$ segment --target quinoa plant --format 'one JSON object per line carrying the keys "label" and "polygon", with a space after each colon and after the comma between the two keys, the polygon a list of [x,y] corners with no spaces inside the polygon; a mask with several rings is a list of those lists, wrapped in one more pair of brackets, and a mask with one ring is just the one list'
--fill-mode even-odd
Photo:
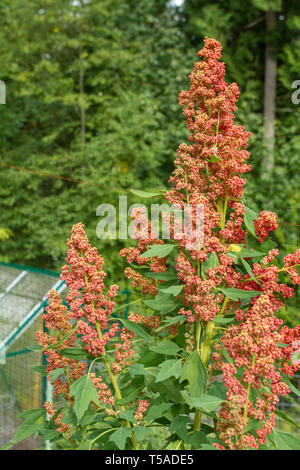
{"label": "quinoa plant", "polygon": [[[204,243],[190,249],[188,236],[176,237],[176,217],[170,217],[170,241],[161,240],[145,218],[144,230],[137,230],[135,246],[123,249],[120,254],[128,264],[124,274],[140,294],[140,301],[145,305],[145,315],[131,312],[128,319],[121,318],[122,307],[116,308],[117,285],[106,286],[102,255],[90,245],[81,222],[74,226],[68,244],[68,254],[61,275],[69,288],[65,305],[56,291],[50,292],[48,306],[44,318],[48,333],[40,331],[36,335],[47,359],[47,373],[59,405],[55,407],[47,401],[41,409],[25,411],[23,423],[7,447],[32,434],[39,434],[56,448],[71,449],[151,449],[154,436],[160,431],[160,449],[218,449],[222,450],[269,449],[300,449],[300,443],[293,435],[275,430],[275,415],[297,426],[292,419],[276,408],[280,398],[292,392],[300,394],[290,380],[299,367],[299,360],[295,359],[300,341],[300,325],[292,329],[284,325],[278,314],[285,300],[293,296],[295,286],[299,283],[300,249],[284,257],[281,263],[278,250],[269,233],[278,228],[277,214],[267,211],[257,214],[245,205],[243,198],[245,179],[243,175],[251,170],[246,149],[251,134],[234,122],[239,90],[235,83],[228,85],[224,80],[225,66],[221,60],[221,46],[215,39],[205,38],[203,47],[190,77],[190,89],[180,93],[179,100],[190,132],[189,143],[179,145],[174,170],[169,180],[171,187],[164,195],[167,202],[180,207],[202,205],[204,209]],[[140,211],[135,211],[132,219],[147,217]]]}

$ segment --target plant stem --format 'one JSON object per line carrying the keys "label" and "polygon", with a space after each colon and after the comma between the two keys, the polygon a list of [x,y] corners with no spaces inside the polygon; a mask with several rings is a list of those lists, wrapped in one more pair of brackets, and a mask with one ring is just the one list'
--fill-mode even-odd
{"label": "plant stem", "polygon": [[[116,396],[118,400],[122,399],[122,397],[117,381],[116,377],[113,372],[110,366],[109,360],[108,360],[106,352],[104,345],[103,347],[104,351],[102,355],[102,358],[114,389]],[[95,321],[98,337],[102,342],[103,338],[99,322],[96,319]],[[132,444],[135,450],[138,450],[138,447],[136,439],[134,432],[132,432],[131,438]],[[128,420],[125,420],[125,424],[127,428],[131,428],[131,426]],[[85,273],[85,277],[86,287],[88,287],[88,280],[86,275]],[[125,411],[125,409],[124,405],[120,405],[120,407],[121,411]],[[92,305],[93,313],[95,310],[94,303],[92,301]]]}

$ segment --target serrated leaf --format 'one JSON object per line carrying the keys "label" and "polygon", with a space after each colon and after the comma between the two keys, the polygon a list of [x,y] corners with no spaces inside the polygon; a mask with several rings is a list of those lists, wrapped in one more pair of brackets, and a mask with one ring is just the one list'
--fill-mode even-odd
{"label": "serrated leaf", "polygon": [[45,421],[46,417],[46,410],[42,408],[43,409],[36,409],[26,410],[20,415],[24,420],[22,424],[18,428],[15,434],[11,440],[2,447],[1,446],[0,450],[7,450],[14,445],[19,442],[32,435],[34,435],[42,431],[42,425]]}
{"label": "serrated leaf", "polygon": [[138,442],[142,440],[146,437],[151,433],[151,429],[147,427],[141,426],[135,426],[134,428],[134,432],[136,439]]}
{"label": "serrated leaf", "polygon": [[32,423],[41,422],[41,419],[46,417],[46,410],[42,408],[36,408],[38,409],[34,409],[24,410],[20,415],[20,417],[24,419],[24,423],[25,422],[28,424]]}
{"label": "serrated leaf", "polygon": [[72,384],[70,388],[70,396],[74,396],[75,403],[74,404],[74,410],[76,414],[77,418],[79,422],[87,409],[90,403],[93,402],[97,405],[100,405],[99,399],[98,395],[97,390],[91,379],[89,375],[86,375],[81,377]]}
{"label": "serrated leaf", "polygon": [[178,279],[178,278],[175,273],[167,272],[169,271],[163,272],[149,272],[151,271],[144,273],[144,276],[150,278],[156,279],[157,280],[170,281]]}
{"label": "serrated leaf", "polygon": [[199,397],[191,397],[187,396],[185,397],[185,401],[193,408],[199,409],[200,411],[205,409],[208,413],[216,409],[224,401],[223,399],[218,397],[206,394]]}
{"label": "serrated leaf", "polygon": [[148,388],[150,390],[154,392],[154,393],[158,393],[162,397],[168,397],[166,398],[174,403],[178,404],[183,402],[183,399],[172,379],[166,379],[165,381],[156,383],[154,377],[149,375],[150,376],[145,376],[145,384]]}
{"label": "serrated leaf", "polygon": [[149,349],[154,352],[167,355],[173,355],[177,353],[180,349],[180,347],[175,343],[171,341],[167,340],[157,342],[154,346],[150,346]]}
{"label": "serrated leaf", "polygon": [[157,245],[152,245],[147,251],[143,253],[140,257],[148,258],[155,257],[162,258],[170,254],[173,250],[175,246],[176,245],[169,244],[165,244],[161,245],[155,244]]}
{"label": "serrated leaf", "polygon": [[198,432],[195,432],[191,435],[189,435],[186,441],[189,445],[191,445],[196,448],[194,449],[198,449],[202,448],[203,445],[210,446],[213,448],[211,449],[215,449],[215,447],[212,447],[209,442],[207,438],[205,433],[201,431],[196,431]]}
{"label": "serrated leaf", "polygon": [[272,432],[272,436],[274,439],[276,450],[300,450],[300,439],[296,437],[291,434],[284,432],[277,431],[273,430]]}
{"label": "serrated leaf", "polygon": [[175,296],[171,295],[165,294],[161,292],[156,296],[156,298],[152,300],[144,300],[143,302],[150,308],[156,311],[158,311],[162,314],[166,314],[171,312],[177,308],[180,304],[178,300],[173,297]]}
{"label": "serrated leaf", "polygon": [[133,411],[130,410],[120,411],[120,418],[129,421],[131,423],[135,424],[137,422],[134,416]]}
{"label": "serrated leaf", "polygon": [[175,296],[179,295],[182,290],[184,286],[182,285],[175,285],[177,286],[172,286],[165,288],[159,288],[159,291],[164,292],[162,293],[169,294]]}
{"label": "serrated leaf", "polygon": [[132,364],[128,367],[128,371],[131,377],[134,377],[140,375],[148,375],[151,373],[145,369],[142,364],[138,363],[134,363],[136,364]]}
{"label": "serrated leaf", "polygon": [[226,401],[226,397],[227,389],[223,382],[214,382],[208,386],[208,394],[220,398],[224,401]]}
{"label": "serrated leaf", "polygon": [[127,438],[131,437],[132,431],[133,430],[125,427],[122,427],[117,430],[113,432],[110,436],[109,440],[115,443],[116,445],[120,450],[124,450],[125,448]]}
{"label": "serrated leaf", "polygon": [[156,378],[156,383],[159,382],[164,381],[164,380],[173,376],[177,378],[179,377],[182,371],[182,368],[181,359],[177,360],[178,359],[170,359],[172,360],[167,360],[160,364],[160,370]]}
{"label": "serrated leaf", "polygon": [[11,441],[7,443],[2,447],[1,446],[0,450],[7,450],[14,445],[28,437],[29,437],[38,433],[41,428],[40,424],[30,424],[22,423],[15,434]]}
{"label": "serrated leaf", "polygon": [[150,421],[154,420],[163,416],[164,412],[170,408],[173,404],[171,403],[162,403],[164,404],[155,405],[151,406],[151,407],[145,417],[145,419]]}
{"label": "serrated leaf", "polygon": [[189,417],[187,416],[180,416],[180,415],[175,417],[170,426],[170,431],[171,433],[175,432],[179,438],[186,442],[188,438],[187,426],[191,421]]}
{"label": "serrated leaf", "polygon": [[240,289],[232,288],[219,288],[220,291],[224,293],[225,296],[232,300],[236,301],[246,299],[250,299],[256,296],[261,295],[261,291],[248,291]]}
{"label": "serrated leaf", "polygon": [[207,378],[207,374],[206,369],[197,351],[193,351],[193,352],[186,360],[180,376],[180,383],[187,379],[188,383],[189,383],[188,388],[191,396],[200,396],[203,392],[206,386]]}
{"label": "serrated leaf", "polygon": [[144,339],[148,341],[152,341],[152,337],[144,330],[144,328],[137,324],[133,322],[126,319],[122,319],[118,318],[117,320],[119,320],[123,324],[126,329],[130,331],[135,333],[135,335]]}

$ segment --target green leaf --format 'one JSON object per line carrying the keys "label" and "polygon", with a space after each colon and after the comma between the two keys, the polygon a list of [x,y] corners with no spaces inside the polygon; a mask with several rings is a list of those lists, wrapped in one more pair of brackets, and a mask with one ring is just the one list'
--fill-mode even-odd
{"label": "green leaf", "polygon": [[25,419],[22,424],[18,428],[15,434],[11,440],[3,446],[0,450],[7,450],[14,445],[19,442],[32,435],[34,435],[42,431],[42,424],[45,423],[46,415],[46,410],[42,408],[43,409],[36,409],[26,410],[19,416]]}
{"label": "green leaf", "polygon": [[148,250],[141,255],[141,257],[149,258],[154,257],[162,258],[170,254],[173,250],[175,246],[176,245],[169,244],[165,244],[161,245],[155,244],[157,245],[152,245]]}
{"label": "green leaf", "polygon": [[191,397],[187,396],[185,397],[185,401],[193,408],[199,409],[200,411],[203,410],[210,412],[216,409],[224,401],[223,399],[218,397],[206,394],[200,397]]}
{"label": "green leaf", "polygon": [[113,432],[110,436],[109,440],[115,443],[116,445],[120,450],[124,450],[125,448],[127,438],[131,437],[132,431],[133,430],[125,427],[122,427],[117,430]]}
{"label": "green leaf", "polygon": [[221,343],[222,352],[224,356],[228,363],[233,363],[233,359],[230,356],[224,345],[221,340],[220,345]]}
{"label": "green leaf", "polygon": [[209,253],[207,257],[202,266],[203,266],[203,274],[204,272],[204,275],[207,270],[208,269],[212,269],[218,265],[219,265],[219,260],[217,255],[215,254]]}
{"label": "green leaf", "polygon": [[285,421],[293,425],[298,428],[300,428],[300,425],[297,423],[291,418],[282,411],[278,409],[275,409],[274,412],[276,415],[280,417]]}
{"label": "green leaf", "polygon": [[226,401],[227,398],[226,397],[227,389],[223,382],[214,382],[210,384],[208,388],[208,394],[214,396],[215,396],[223,400],[224,401]]}
{"label": "green leaf", "polygon": [[130,192],[135,195],[144,198],[150,198],[162,195],[162,191],[158,192],[147,192],[139,190],[131,189]]}
{"label": "green leaf", "polygon": [[35,352],[41,352],[43,348],[41,347],[43,346],[31,346],[33,347],[28,347],[29,350]]}
{"label": "green leaf", "polygon": [[177,360],[178,359],[170,359],[172,360],[167,360],[160,364],[160,370],[156,378],[156,383],[159,382],[163,381],[168,378],[173,376],[177,378],[179,377],[182,371],[182,368],[181,359]]}
{"label": "green leaf", "polygon": [[127,330],[134,332],[136,336],[140,337],[146,340],[147,341],[152,341],[152,337],[144,330],[144,328],[137,324],[128,320],[118,318],[117,320],[121,322]]}
{"label": "green leaf", "polygon": [[149,390],[154,391],[152,392],[157,393],[162,397],[167,397],[168,400],[176,404],[183,403],[183,399],[181,394],[180,394],[176,385],[172,379],[167,379],[162,382],[156,383],[153,376],[147,375],[149,376],[145,376],[145,384]]}
{"label": "green leaf", "polygon": [[161,292],[159,292],[155,299],[151,300],[144,300],[143,302],[150,308],[156,311],[158,311],[162,314],[166,314],[171,312],[175,309],[180,305],[179,301],[172,295],[165,294]]}
{"label": "green leaf", "polygon": [[79,360],[87,358],[89,354],[88,353],[87,351],[82,348],[72,347],[71,347],[64,349],[60,350],[56,350],[57,353],[61,355],[72,359]]}
{"label": "green leaf", "polygon": [[180,347],[175,343],[171,341],[167,340],[157,342],[154,346],[150,346],[149,349],[154,352],[167,355],[173,355],[177,353],[180,349]]}
{"label": "green leaf", "polygon": [[17,431],[11,441],[6,444],[2,447],[1,446],[0,450],[7,450],[14,445],[19,442],[32,435],[34,435],[39,432],[40,428],[41,430],[41,425],[39,424],[32,424],[22,423],[19,427]]}
{"label": "green leaf", "polygon": [[51,382],[54,382],[60,375],[65,374],[65,369],[63,368],[57,368],[59,369],[54,369],[50,374],[51,378]]}
{"label": "green leaf", "polygon": [[217,324],[224,325],[232,323],[235,319],[235,317],[234,316],[226,317],[215,316],[212,320],[213,322]]}
{"label": "green leaf", "polygon": [[133,364],[128,367],[128,371],[131,377],[133,377],[139,375],[148,375],[151,373],[145,369],[142,364],[138,363],[134,363],[136,364]]}
{"label": "green leaf", "polygon": [[41,433],[42,436],[45,441],[53,442],[54,441],[61,438],[61,433],[53,429],[44,429],[46,430],[42,430]]}
{"label": "green leaf", "polygon": [[147,427],[141,426],[135,426],[134,428],[134,432],[136,439],[138,442],[142,440],[146,437],[151,433],[151,429]]}
{"label": "green leaf", "polygon": [[162,403],[164,404],[155,405],[151,406],[151,407],[145,417],[145,419],[150,421],[154,420],[163,416],[164,412],[170,408],[173,404],[171,403]]}
{"label": "green leaf", "polygon": [[130,410],[120,411],[120,418],[128,421],[133,424],[135,424],[137,422],[134,416],[134,415],[133,411]]}
{"label": "green leaf", "polygon": [[246,271],[253,280],[258,284],[260,284],[260,282],[258,281],[251,268],[247,261],[242,257],[240,257],[242,263]]}
{"label": "green leaf", "polygon": [[225,296],[232,300],[236,301],[245,299],[249,299],[256,296],[261,295],[261,291],[248,291],[240,289],[232,288],[221,288],[217,289],[224,293]]}
{"label": "green leaf", "polygon": [[31,409],[23,411],[20,415],[20,417],[24,419],[27,424],[31,424],[42,421],[42,419],[45,419],[46,415],[46,410],[42,408],[39,408],[35,409]]}
{"label": "green leaf", "polygon": [[153,272],[149,271],[149,272],[144,273],[144,276],[158,280],[162,280],[167,281],[177,280],[178,278],[175,273],[169,272],[168,271],[164,272]]}
{"label": "green leaf", "polygon": [[171,433],[175,432],[179,438],[186,442],[188,438],[187,425],[187,424],[191,423],[190,417],[188,416],[180,416],[180,415],[175,417],[170,426],[170,431]]}
{"label": "green leaf", "polygon": [[47,374],[46,370],[47,366],[45,365],[30,365],[31,369],[39,373],[44,376],[47,376]]}
{"label": "green leaf", "polygon": [[159,332],[166,328],[166,327],[179,322],[181,324],[185,322],[186,321],[186,317],[183,315],[177,315],[179,316],[171,317],[166,317],[163,321],[161,326],[154,331]]}
{"label": "green leaf", "polygon": [[206,386],[207,378],[207,374],[206,369],[196,349],[186,360],[180,376],[180,383],[187,379],[189,384],[188,388],[190,393],[193,397],[202,395]]}
{"label": "green leaf", "polygon": [[166,294],[170,294],[174,296],[180,295],[179,294],[182,290],[184,286],[182,285],[175,285],[177,286],[172,286],[165,288],[161,288],[158,290]]}
{"label": "green leaf", "polygon": [[300,397],[300,390],[297,389],[288,378],[289,377],[283,376],[282,379],[289,387],[291,391],[292,392],[296,394],[296,395]]}
{"label": "green leaf", "polygon": [[64,343],[64,341],[70,337],[76,330],[77,332],[78,327],[76,324],[66,335],[57,342],[53,344],[48,347],[47,348],[47,349],[51,349],[55,348],[60,345]]}
{"label": "green leaf", "polygon": [[[210,444],[207,438],[205,433],[201,431],[196,431],[198,432],[195,432],[191,435],[189,435],[186,441],[186,443],[195,447],[195,449],[201,449],[203,445],[205,445],[210,446]],[[215,450],[215,447],[211,446],[211,448]]]}
{"label": "green leaf", "polygon": [[[72,408],[71,410],[70,408],[69,413],[68,411],[66,415],[64,411],[64,413],[63,417],[61,421],[62,423],[69,424],[76,427],[78,423],[78,420],[76,415]],[[81,422],[84,418],[84,415],[82,419]]]}
{"label": "green leaf", "polygon": [[276,450],[300,450],[300,439],[296,437],[289,433],[278,431],[273,430],[272,432],[272,436],[274,439]]}
{"label": "green leaf", "polygon": [[267,253],[254,250],[244,248],[242,248],[240,252],[237,253],[241,256],[241,257],[246,258],[260,257],[265,255]]}
{"label": "green leaf", "polygon": [[255,237],[256,237],[255,229],[254,226],[253,221],[258,219],[258,215],[252,210],[249,208],[245,206],[246,211],[245,209],[244,220],[245,224],[250,233]]}
{"label": "green leaf", "polygon": [[80,421],[83,415],[88,408],[89,404],[93,402],[98,405],[100,405],[99,399],[98,395],[97,390],[91,379],[89,375],[86,375],[81,377],[72,384],[70,388],[70,396],[74,396],[75,401],[74,406],[74,410],[76,414],[78,421]]}
{"label": "green leaf", "polygon": [[220,162],[220,158],[219,158],[214,155],[212,155],[211,154],[210,159],[209,161],[214,162]]}

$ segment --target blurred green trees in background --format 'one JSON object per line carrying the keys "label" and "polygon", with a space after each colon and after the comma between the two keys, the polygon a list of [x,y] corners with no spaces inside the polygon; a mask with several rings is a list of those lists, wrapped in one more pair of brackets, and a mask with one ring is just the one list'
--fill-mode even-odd
{"label": "blurred green trees in background", "polygon": [[[227,82],[237,81],[241,92],[237,118],[253,135],[250,142],[252,174],[248,176],[247,204],[255,210],[267,209],[276,211],[281,219],[279,244],[291,252],[299,243],[300,178],[298,168],[300,149],[300,106],[292,103],[292,82],[300,78],[300,3],[296,0],[250,0],[246,5],[239,0],[187,0],[177,9],[167,0],[103,0],[99,1],[45,0],[11,0],[0,6],[0,30],[1,80],[5,81],[7,89],[7,104],[0,107],[0,163],[16,166],[89,183],[83,184],[51,178],[0,166],[0,226],[8,227],[14,233],[0,248],[9,261],[59,270],[65,257],[65,242],[74,223],[81,221],[85,224],[91,241],[97,245],[106,259],[106,269],[115,280],[119,279],[122,262],[117,253],[126,241],[98,240],[96,236],[97,217],[96,210],[101,203],[117,203],[120,194],[130,196],[129,189],[154,189],[166,187],[178,145],[187,139],[187,131],[177,100],[178,92],[187,86],[189,73],[205,34],[222,42],[227,69]],[[268,112],[272,117],[272,105],[275,119],[270,125],[276,137],[269,143],[264,126]],[[272,77],[267,70],[267,57],[275,72],[275,89],[272,97]],[[266,102],[266,89],[270,94],[269,106]]]}

